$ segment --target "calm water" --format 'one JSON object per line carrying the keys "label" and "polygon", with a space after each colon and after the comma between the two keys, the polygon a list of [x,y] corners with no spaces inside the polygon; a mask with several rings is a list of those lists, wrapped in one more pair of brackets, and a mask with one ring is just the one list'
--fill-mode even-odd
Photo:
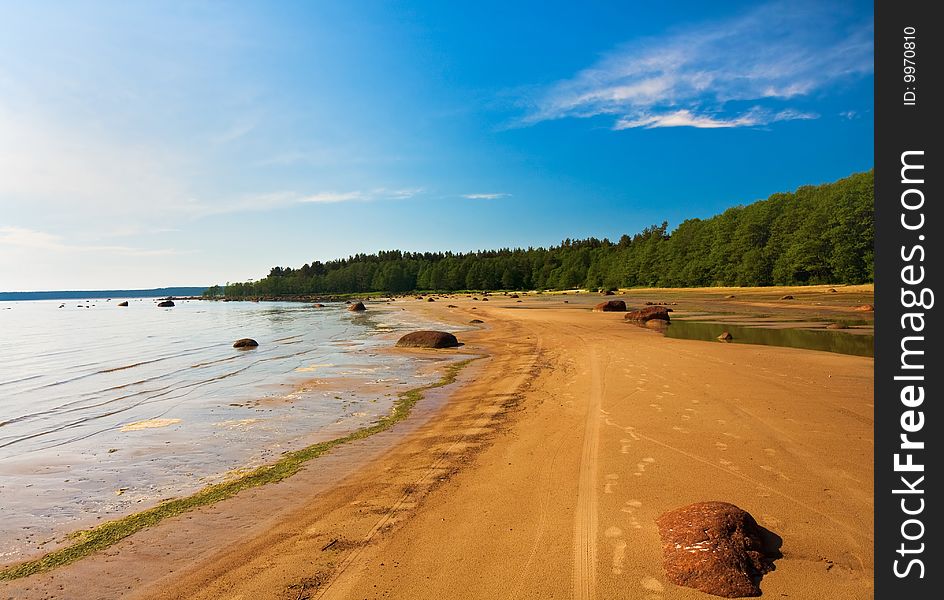
{"label": "calm water", "polygon": [[860,333],[854,334],[841,330],[779,329],[722,324],[683,320],[673,320],[665,332],[666,337],[712,341],[716,341],[718,336],[724,331],[728,331],[733,337],[732,343],[740,343],[782,346],[872,357],[874,352],[874,336]]}
{"label": "calm water", "polygon": [[[107,518],[145,508],[164,498],[183,494],[220,480],[233,469],[269,462],[283,452],[360,427],[387,413],[397,393],[433,379],[427,360],[385,351],[399,330],[434,327],[394,305],[371,304],[367,315],[350,314],[341,303],[318,309],[300,303],[271,303],[178,301],[176,308],[157,308],[153,299],[131,300],[128,308],[117,307],[120,300],[0,302],[0,520],[0,564],[34,552],[44,540]],[[260,343],[258,350],[240,351],[231,347],[234,340],[250,336]]]}

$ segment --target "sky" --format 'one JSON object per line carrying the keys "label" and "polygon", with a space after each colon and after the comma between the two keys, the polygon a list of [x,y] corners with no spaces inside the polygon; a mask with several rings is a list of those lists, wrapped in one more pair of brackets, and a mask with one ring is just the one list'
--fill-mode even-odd
{"label": "sky", "polygon": [[873,15],[871,2],[608,1],[604,2],[194,2],[0,2],[0,291],[137,288],[211,284],[262,278],[271,268],[388,249],[459,251],[558,244],[563,238],[617,237],[666,220],[672,229],[687,218],[701,218],[799,186],[829,182],[873,167]]}

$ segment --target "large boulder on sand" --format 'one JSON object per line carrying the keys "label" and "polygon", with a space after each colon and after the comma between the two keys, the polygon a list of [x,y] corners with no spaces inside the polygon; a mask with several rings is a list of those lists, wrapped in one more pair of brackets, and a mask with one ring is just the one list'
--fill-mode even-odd
{"label": "large boulder on sand", "polygon": [[175,303],[171,300],[165,300],[160,302],[156,305],[159,307],[174,307]]}
{"label": "large boulder on sand", "polygon": [[624,300],[608,300],[595,305],[593,311],[606,312],[626,312],[626,305]]}
{"label": "large boulder on sand", "polygon": [[129,306],[129,302],[127,301],[122,301],[117,304],[118,307],[127,307]]}
{"label": "large boulder on sand", "polygon": [[731,341],[733,340],[733,336],[730,332],[726,331],[724,331],[716,338],[720,341]]}
{"label": "large boulder on sand", "polygon": [[759,584],[763,575],[774,569],[773,561],[780,553],[767,541],[775,536],[761,527],[749,513],[732,504],[724,502],[701,502],[665,513],[657,519],[662,545],[664,566],[668,579],[677,585],[689,587],[711,594],[726,597],[760,596]]}
{"label": "large boulder on sand", "polygon": [[258,347],[258,342],[250,338],[242,338],[233,343],[233,347],[240,349],[248,349]]}
{"label": "large boulder on sand", "polygon": [[639,310],[629,312],[623,317],[627,320],[643,323],[653,319],[658,319],[666,321],[670,321],[669,314],[673,309],[662,306],[649,306]]}
{"label": "large boulder on sand", "polygon": [[366,307],[364,306],[363,302],[356,302],[347,307],[348,311],[356,312],[365,311]]}
{"label": "large boulder on sand", "polygon": [[407,334],[400,338],[396,344],[397,347],[423,348],[446,348],[457,347],[459,344],[457,338],[452,334],[447,332],[433,331],[415,331]]}

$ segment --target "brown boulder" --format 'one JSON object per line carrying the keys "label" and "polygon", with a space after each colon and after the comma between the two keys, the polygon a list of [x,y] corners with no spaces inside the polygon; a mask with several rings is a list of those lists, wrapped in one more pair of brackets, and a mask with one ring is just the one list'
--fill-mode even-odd
{"label": "brown boulder", "polygon": [[768,540],[777,537],[758,525],[750,514],[736,506],[725,502],[704,502],[690,505],[663,514],[657,520],[662,543],[664,566],[668,579],[677,585],[689,587],[711,594],[726,597],[760,596],[759,584],[763,575],[774,569],[773,561],[781,555]]}
{"label": "brown boulder", "polygon": [[259,345],[256,341],[250,338],[244,338],[236,341],[233,345],[234,348],[243,349],[255,348]]}
{"label": "brown boulder", "polygon": [[626,312],[626,305],[624,300],[609,300],[600,303],[595,306],[593,310],[601,312]]}
{"label": "brown boulder", "polygon": [[484,323],[484,321],[479,319],[473,319],[468,323],[475,324],[480,324]]}
{"label": "brown boulder", "polygon": [[839,330],[840,329],[847,329],[848,327],[849,326],[844,323],[831,323],[826,326],[827,329]]}
{"label": "brown boulder", "polygon": [[364,306],[363,302],[357,302],[348,306],[347,310],[355,312],[365,311],[366,307]]}
{"label": "brown boulder", "polygon": [[628,312],[624,318],[627,320],[642,322],[646,322],[653,319],[658,319],[666,321],[670,321],[668,312],[672,312],[672,309],[661,306],[650,306],[640,310]]}
{"label": "brown boulder", "polygon": [[158,307],[174,307],[175,303],[171,300],[164,300],[166,301],[162,301],[157,304]]}
{"label": "brown boulder", "polygon": [[429,298],[427,298],[427,302],[435,302],[435,299],[431,297]]}
{"label": "brown boulder", "polygon": [[735,295],[731,294],[725,296],[725,299],[735,299],[736,297]]}
{"label": "brown boulder", "polygon": [[119,303],[118,302],[117,306],[122,307],[127,307],[129,306],[129,302],[127,301],[123,301]]}
{"label": "brown boulder", "polygon": [[605,290],[603,293],[603,295],[610,296],[616,294],[611,290]]}
{"label": "brown boulder", "polygon": [[862,304],[864,305],[857,306],[853,309],[856,311],[863,312],[870,312],[874,311],[874,305],[870,304]]}
{"label": "brown boulder", "polygon": [[794,298],[794,296],[790,295],[785,295],[780,298],[782,300],[793,300]]}
{"label": "brown boulder", "polygon": [[517,294],[512,294],[508,297],[513,298],[519,298],[519,295]]}
{"label": "brown boulder", "polygon": [[324,307],[324,304],[318,303],[316,303],[311,306],[314,308],[320,308]]}
{"label": "brown boulder", "polygon": [[729,341],[733,340],[733,336],[730,332],[726,331],[723,331],[717,338],[718,340],[723,341]]}
{"label": "brown boulder", "polygon": [[396,344],[397,347],[426,348],[447,348],[456,347],[460,344],[454,335],[450,333],[437,331],[415,331],[407,334],[400,338]]}
{"label": "brown boulder", "polygon": [[834,288],[829,288],[827,291],[827,293],[838,293],[838,291]]}
{"label": "brown boulder", "polygon": [[663,331],[670,325],[669,321],[661,319],[650,319],[644,323],[645,327],[655,330],[659,331]]}

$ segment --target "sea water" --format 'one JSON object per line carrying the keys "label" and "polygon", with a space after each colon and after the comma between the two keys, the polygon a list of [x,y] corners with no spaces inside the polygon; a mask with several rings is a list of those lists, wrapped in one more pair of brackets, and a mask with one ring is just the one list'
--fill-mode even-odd
{"label": "sea water", "polygon": [[[433,381],[437,376],[427,363],[438,359],[388,351],[399,331],[421,328],[443,328],[393,304],[370,303],[366,314],[350,313],[342,303],[328,303],[322,309],[299,303],[178,301],[173,308],[157,308],[155,299],[130,299],[128,308],[116,306],[122,298],[88,300],[0,302],[0,565],[39,553],[45,543],[71,531],[155,505],[162,499],[186,494],[234,475],[232,471],[270,462],[284,452],[350,432],[371,423],[389,411],[399,392]],[[234,350],[232,343],[243,336],[255,339],[260,345],[252,350]]]}

